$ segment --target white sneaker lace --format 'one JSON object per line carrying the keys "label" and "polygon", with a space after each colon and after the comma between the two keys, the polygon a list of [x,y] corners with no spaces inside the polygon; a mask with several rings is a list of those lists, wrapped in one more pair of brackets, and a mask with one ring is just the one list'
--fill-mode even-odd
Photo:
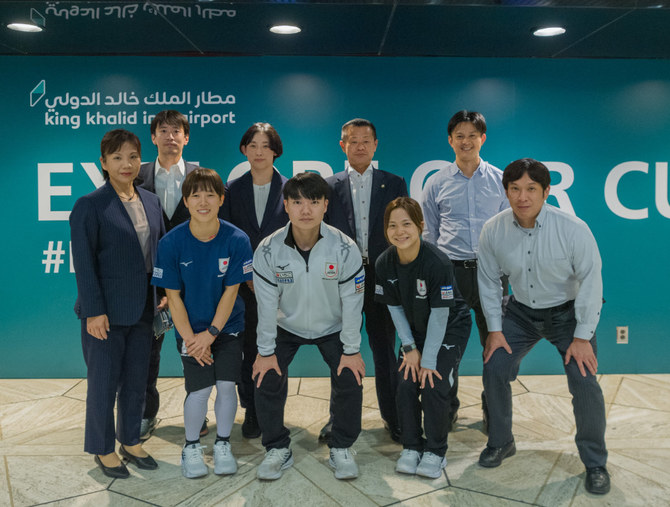
{"label": "white sneaker lace", "polygon": [[202,457],[204,453],[206,446],[198,445],[190,445],[185,447],[183,453],[184,457],[184,461],[189,464],[198,463],[202,461]]}
{"label": "white sneaker lace", "polygon": [[231,446],[229,442],[221,441],[214,444],[214,452],[218,458],[224,458],[231,453]]}
{"label": "white sneaker lace", "polygon": [[436,465],[441,464],[443,458],[439,456],[429,452],[426,452],[422,458],[422,461],[424,461],[431,465]]}
{"label": "white sneaker lace", "polygon": [[273,448],[267,452],[266,456],[264,460],[267,464],[275,465],[276,464],[283,464],[286,459],[288,454],[288,450],[282,449]]}
{"label": "white sneaker lace", "polygon": [[348,448],[344,448],[340,449],[336,448],[332,448],[331,451],[333,459],[341,459],[344,461],[352,460],[354,455],[356,455],[356,451],[352,449]]}

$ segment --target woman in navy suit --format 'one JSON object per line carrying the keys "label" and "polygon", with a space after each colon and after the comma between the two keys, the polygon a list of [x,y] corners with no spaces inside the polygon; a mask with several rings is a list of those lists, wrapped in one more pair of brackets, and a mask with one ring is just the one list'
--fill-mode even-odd
{"label": "woman in navy suit", "polygon": [[[121,445],[118,453],[141,469],[156,469],[158,464],[142,449],[139,437],[152,336],[152,322],[156,306],[155,291],[149,284],[159,238],[164,234],[162,212],[157,196],[133,185],[140,169],[141,147],[136,135],[126,130],[118,129],[106,133],[101,142],[101,164],[106,182],[103,186],[77,200],[70,215],[73,263],[75,268],[78,293],[75,311],[81,321],[82,347],[87,369],[88,387],[86,405],[85,451],[95,455],[95,461],[107,477],[128,478],[129,472],[115,451],[115,438]],[[118,395],[116,433],[114,422],[114,403]]]}

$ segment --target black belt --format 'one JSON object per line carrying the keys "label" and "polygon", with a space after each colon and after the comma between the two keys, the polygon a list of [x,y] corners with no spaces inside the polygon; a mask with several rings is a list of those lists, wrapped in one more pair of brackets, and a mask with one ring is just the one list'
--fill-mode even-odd
{"label": "black belt", "polygon": [[477,259],[470,259],[468,260],[452,260],[452,264],[456,266],[463,267],[467,269],[476,269],[477,267]]}
{"label": "black belt", "polygon": [[562,304],[553,307],[545,308],[541,308],[535,309],[526,305],[525,305],[514,298],[514,301],[519,305],[532,311],[541,312],[548,312],[552,313],[557,312],[561,312],[570,309],[574,304],[574,300],[570,300]]}

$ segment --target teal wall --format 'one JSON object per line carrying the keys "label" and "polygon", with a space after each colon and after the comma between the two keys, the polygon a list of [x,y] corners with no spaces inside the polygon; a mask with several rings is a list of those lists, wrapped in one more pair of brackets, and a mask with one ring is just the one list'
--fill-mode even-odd
{"label": "teal wall", "polygon": [[[206,125],[194,117],[185,158],[215,169],[226,179],[244,159],[237,148],[241,135],[253,121],[269,121],[279,130],[285,150],[276,167],[286,176],[305,169],[340,171],[345,161],[338,144],[341,123],[358,116],[370,119],[378,126],[379,146],[376,156],[380,167],[404,176],[416,198],[429,170],[454,157],[446,138],[446,122],[455,111],[466,107],[486,114],[489,131],[481,156],[500,168],[516,158],[531,157],[551,163],[555,195],[549,201],[575,213],[590,225],[601,249],[606,302],[598,330],[600,372],[607,373],[668,373],[668,300],[664,290],[670,279],[665,258],[670,245],[667,163],[670,157],[670,71],[667,61],[404,58],[304,58],[0,57],[0,99],[4,202],[0,321],[0,377],[67,377],[84,375],[79,326],[72,310],[76,293],[74,274],[70,273],[68,213],[76,198],[96,188],[86,169],[98,179],[99,140],[107,130],[121,126],[137,133],[144,144],[143,161],[156,157],[144,116],[169,107],[214,119]],[[525,360],[522,373],[560,373],[563,367],[555,350],[543,342]],[[301,351],[290,372],[294,375],[325,375],[326,369],[315,350]],[[481,373],[481,347],[474,333],[460,373]],[[161,374],[180,375],[178,356],[171,336],[167,337]],[[43,262],[50,243],[61,244],[63,264],[48,267]],[[630,345],[615,345],[616,325],[630,326]]]}

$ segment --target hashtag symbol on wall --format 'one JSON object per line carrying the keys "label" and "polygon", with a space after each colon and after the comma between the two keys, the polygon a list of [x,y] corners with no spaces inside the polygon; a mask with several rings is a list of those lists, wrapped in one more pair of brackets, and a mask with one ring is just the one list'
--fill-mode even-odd
{"label": "hashtag symbol on wall", "polygon": [[44,257],[42,262],[45,266],[45,273],[51,273],[51,269],[53,265],[53,272],[58,274],[60,265],[64,263],[62,256],[66,253],[62,248],[62,241],[58,241],[56,244],[56,248],[54,250],[54,241],[49,241],[47,250],[43,250]]}

